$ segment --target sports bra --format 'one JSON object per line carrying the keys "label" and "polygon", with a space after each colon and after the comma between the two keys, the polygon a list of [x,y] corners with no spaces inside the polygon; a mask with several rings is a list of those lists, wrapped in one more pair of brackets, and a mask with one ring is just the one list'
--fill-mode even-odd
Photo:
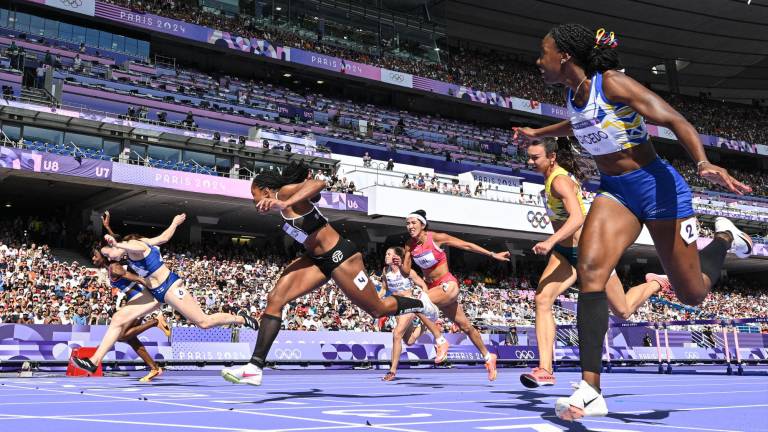
{"label": "sports bra", "polygon": [[395,294],[402,291],[408,291],[413,288],[413,284],[410,278],[404,276],[398,271],[392,272],[388,270],[390,269],[385,269],[385,273],[386,283],[387,289],[390,293]]}
{"label": "sports bra", "polygon": [[282,210],[280,214],[284,221],[282,228],[284,232],[298,242],[303,244],[309,236],[328,224],[328,219],[322,215],[317,207],[313,203],[312,210],[305,214],[295,218],[289,218],[283,215]]}
{"label": "sports bra", "polygon": [[159,247],[151,245],[148,243],[144,242],[150,249],[150,254],[139,260],[134,260],[128,259],[128,263],[132,270],[140,276],[145,277],[152,274],[164,265],[162,256]]}
{"label": "sports bra", "polygon": [[414,262],[421,268],[428,271],[432,270],[441,264],[447,261],[447,254],[435,244],[433,240],[433,232],[427,232],[427,237],[424,243],[418,244],[415,239],[411,239],[411,254]]}
{"label": "sports bra", "polygon": [[649,137],[643,117],[628,105],[609,101],[603,92],[602,85],[603,73],[597,73],[592,77],[589,98],[583,107],[578,107],[572,103],[573,95],[572,89],[568,89],[566,102],[570,121],[574,135],[584,149],[594,156],[610,154],[649,142]]}
{"label": "sports bra", "polygon": [[581,209],[582,215],[587,215],[586,207],[581,195],[581,188],[577,179],[570,173],[559,165],[547,178],[545,182],[545,187],[543,191],[547,209],[547,215],[551,221],[563,221],[567,220],[569,216],[562,199],[555,197],[551,192],[551,185],[556,177],[562,175],[567,176],[578,186],[577,197]]}

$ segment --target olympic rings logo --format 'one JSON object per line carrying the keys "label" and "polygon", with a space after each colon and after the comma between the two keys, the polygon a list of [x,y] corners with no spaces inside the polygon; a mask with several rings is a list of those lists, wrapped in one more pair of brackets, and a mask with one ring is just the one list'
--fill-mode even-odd
{"label": "olympic rings logo", "polygon": [[532,360],[536,357],[535,356],[534,352],[531,350],[519,350],[514,352],[517,359],[522,360]]}
{"label": "olympic rings logo", "polygon": [[531,209],[527,214],[527,221],[531,224],[533,228],[546,228],[550,222],[549,218],[546,214],[539,212],[535,212]]}
{"label": "olympic rings logo", "polygon": [[83,5],[83,4],[82,0],[59,0],[62,4],[70,6],[72,8],[77,8]]}
{"label": "olympic rings logo", "polygon": [[338,250],[332,254],[332,261],[335,263],[340,263],[343,258],[344,257],[342,252]]}
{"label": "olympic rings logo", "polygon": [[301,359],[302,353],[300,349],[275,349],[274,352],[275,358],[278,360],[290,360],[297,359],[295,360]]}
{"label": "olympic rings logo", "polygon": [[405,76],[401,74],[394,72],[390,72],[389,75],[389,80],[392,81],[399,82],[401,83],[405,81]]}

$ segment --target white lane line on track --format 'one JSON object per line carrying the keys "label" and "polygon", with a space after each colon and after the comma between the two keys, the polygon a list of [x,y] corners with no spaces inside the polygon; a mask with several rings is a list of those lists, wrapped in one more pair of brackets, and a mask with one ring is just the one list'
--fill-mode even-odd
{"label": "white lane line on track", "polygon": [[744,432],[744,430],[734,429],[722,429],[706,428],[698,426],[679,426],[658,424],[634,423],[630,423],[602,420],[596,420],[591,418],[589,419],[582,419],[582,422],[620,425],[633,428],[638,427],[663,428],[666,429],[687,430],[692,431],[721,432]]}
{"label": "white lane line on track", "polygon": [[[226,408],[222,408],[203,406],[156,400],[148,400],[150,403],[200,409],[206,409],[210,411],[214,411],[230,413],[234,412],[254,415],[312,422],[333,424],[337,427],[342,426],[350,426],[359,427],[362,425],[346,422],[336,421],[317,418],[308,418],[270,413],[236,410],[230,410]],[[408,429],[404,429],[395,427],[371,426],[372,429],[377,429],[392,430],[402,432],[423,432],[418,430]],[[105,395],[99,394],[94,396],[112,399],[113,400],[137,400],[135,399],[118,396]],[[60,420],[90,421],[109,422],[109,421],[93,419],[85,419],[69,418],[65,416],[61,416],[56,418]],[[81,394],[78,392],[73,392],[60,390],[46,389],[39,390],[63,394],[76,395]],[[190,427],[212,429],[206,426],[188,426]],[[10,386],[22,389],[30,390],[32,389],[19,386]],[[243,430],[235,428],[231,430]]]}

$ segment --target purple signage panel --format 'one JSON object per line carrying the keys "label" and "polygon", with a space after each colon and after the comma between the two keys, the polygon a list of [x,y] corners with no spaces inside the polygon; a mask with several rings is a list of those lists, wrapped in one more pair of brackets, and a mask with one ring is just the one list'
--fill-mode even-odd
{"label": "purple signage panel", "polygon": [[317,53],[302,50],[293,48],[291,51],[290,61],[296,63],[311,66],[352,76],[371,79],[378,81],[381,79],[381,69],[377,67]]}
{"label": "purple signage panel", "polygon": [[95,16],[150,31],[156,31],[202,42],[206,42],[209,34],[211,30],[202,26],[151,14],[134,11],[126,8],[101,2],[96,2]]}
{"label": "purple signage panel", "polygon": [[[106,332],[107,326],[34,325],[8,324],[0,324],[0,361],[15,360],[68,360],[72,349],[82,347],[97,347]],[[140,339],[154,358],[159,359],[166,359],[171,358],[171,345],[164,333],[157,328],[152,328],[140,334]],[[124,343],[119,343],[106,355],[106,360],[139,360],[138,356],[130,346]]]}
{"label": "purple signage panel", "polygon": [[112,176],[112,161],[95,160],[50,154],[4,147],[0,147],[0,168],[7,168],[19,170],[82,177],[86,178],[110,180]]}
{"label": "purple signage panel", "polygon": [[143,186],[179,190],[189,192],[211,194],[248,199],[252,199],[249,181],[209,175],[170,170],[141,166],[115,163],[112,179],[115,182]]}
{"label": "purple signage panel", "polygon": [[263,56],[286,61],[291,61],[291,48],[272,45],[269,41],[260,39],[243,37],[223,31],[217,30],[213,30],[208,33],[207,42],[220,47],[225,47],[243,52],[250,53],[257,56]]}
{"label": "purple signage panel", "polygon": [[556,118],[564,119],[568,117],[567,108],[543,103],[541,106],[541,111],[543,115]]}

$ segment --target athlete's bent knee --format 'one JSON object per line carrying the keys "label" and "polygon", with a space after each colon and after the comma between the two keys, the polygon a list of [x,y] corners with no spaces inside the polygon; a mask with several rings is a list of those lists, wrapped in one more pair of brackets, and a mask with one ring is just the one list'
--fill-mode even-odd
{"label": "athlete's bent knee", "polygon": [[695,306],[701,304],[705,300],[707,295],[707,291],[678,291],[677,294],[678,299],[683,303],[690,306]]}
{"label": "athlete's bent knee", "polygon": [[554,296],[548,293],[542,291],[535,294],[535,302],[536,310],[546,309],[550,309],[554,303]]}

